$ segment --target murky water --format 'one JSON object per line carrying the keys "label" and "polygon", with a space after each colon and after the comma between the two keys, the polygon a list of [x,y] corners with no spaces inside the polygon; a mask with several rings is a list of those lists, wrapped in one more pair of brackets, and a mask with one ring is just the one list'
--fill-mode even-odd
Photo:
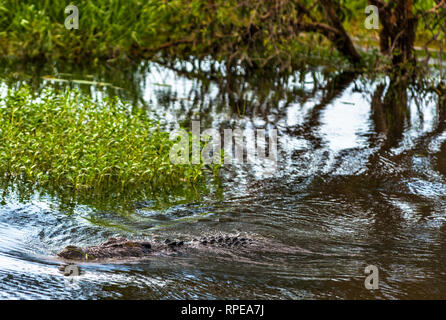
{"label": "murky water", "polygon": [[[261,162],[225,165],[221,173],[221,185],[206,185],[206,192],[198,191],[194,196],[175,193],[145,199],[133,208],[123,207],[116,201],[101,202],[75,201],[69,204],[50,192],[41,190],[26,191],[10,186],[1,188],[3,202],[0,207],[0,298],[16,299],[115,298],[121,299],[224,298],[269,299],[404,298],[446,298],[446,104],[433,93],[425,93],[414,87],[404,87],[387,78],[369,80],[350,73],[338,73],[333,70],[298,71],[288,77],[272,77],[266,74],[243,75],[241,71],[228,72],[221,66],[205,63],[152,63],[139,70],[71,70],[66,67],[32,66],[3,68],[2,92],[20,82],[31,83],[37,91],[46,86],[75,86],[97,98],[117,94],[135,104],[145,106],[153,117],[158,117],[169,130],[190,124],[192,120],[199,120],[203,129],[277,129],[278,157],[276,170]],[[130,237],[190,238],[215,233],[246,234],[309,250],[311,254],[258,252],[248,255],[218,256],[204,253],[153,258],[140,263],[80,264],[81,275],[70,281],[58,270],[60,263],[53,255],[68,244],[94,245],[115,234]],[[379,268],[379,290],[369,291],[364,286],[365,268],[370,264]]]}

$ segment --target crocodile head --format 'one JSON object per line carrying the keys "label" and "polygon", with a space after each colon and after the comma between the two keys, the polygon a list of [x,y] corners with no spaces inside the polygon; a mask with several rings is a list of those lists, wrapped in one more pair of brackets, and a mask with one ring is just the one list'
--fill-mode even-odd
{"label": "crocodile head", "polygon": [[70,245],[66,247],[62,250],[62,251],[58,253],[58,256],[66,259],[75,260],[81,260],[85,259],[85,253],[83,249],[79,247],[71,245]]}

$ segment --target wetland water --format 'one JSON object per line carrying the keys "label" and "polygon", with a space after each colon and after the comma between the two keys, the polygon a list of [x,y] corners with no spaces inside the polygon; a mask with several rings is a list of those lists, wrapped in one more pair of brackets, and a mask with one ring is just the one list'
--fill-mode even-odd
{"label": "wetland water", "polygon": [[[446,298],[446,106],[434,93],[424,93],[413,87],[402,88],[387,78],[365,79],[356,75],[328,70],[298,71],[285,78],[224,72],[223,67],[194,63],[151,63],[138,69],[124,72],[93,70],[68,70],[51,66],[2,68],[1,94],[23,82],[30,83],[37,92],[47,86],[75,86],[98,99],[116,94],[133,103],[144,107],[169,130],[190,125],[191,120],[200,120],[202,128],[231,129],[235,128],[278,129],[278,155],[277,170],[271,174],[261,163],[225,165],[221,173],[221,183],[193,196],[175,193],[138,200],[133,208],[120,206],[119,198],[93,202],[65,202],[45,190],[25,190],[4,185],[1,190],[0,221],[0,298],[7,299],[201,299],[241,298],[246,299],[429,298]],[[255,235],[310,250],[312,254],[256,253],[248,256],[182,255],[154,258],[143,262],[115,264],[80,264],[81,275],[69,284],[58,269],[60,263],[53,256],[68,244],[95,245],[111,236],[177,238],[187,239],[220,233]],[[370,291],[364,288],[365,268],[370,264],[379,268],[379,290]]]}

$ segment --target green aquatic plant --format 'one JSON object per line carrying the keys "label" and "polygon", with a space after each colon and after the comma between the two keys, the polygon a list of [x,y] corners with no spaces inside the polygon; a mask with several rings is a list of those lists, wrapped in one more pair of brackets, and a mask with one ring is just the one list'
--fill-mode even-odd
{"label": "green aquatic plant", "polygon": [[169,133],[162,130],[158,123],[148,118],[143,109],[134,107],[116,98],[105,99],[101,102],[95,102],[87,96],[81,95],[78,91],[68,89],[62,92],[49,89],[45,90],[37,97],[33,97],[31,91],[27,86],[16,90],[9,90],[5,97],[0,98],[0,172],[4,178],[26,181],[38,185],[50,185],[79,190],[99,190],[110,188],[121,190],[134,187],[140,187],[148,189],[171,187],[196,183],[204,177],[204,164],[173,164],[169,157],[169,150],[175,142],[169,139]]}

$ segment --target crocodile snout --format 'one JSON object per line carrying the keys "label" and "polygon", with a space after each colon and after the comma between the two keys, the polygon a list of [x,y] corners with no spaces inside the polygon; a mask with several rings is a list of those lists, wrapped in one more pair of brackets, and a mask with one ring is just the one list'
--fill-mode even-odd
{"label": "crocodile snout", "polygon": [[85,252],[79,247],[71,245],[65,247],[62,251],[58,253],[58,256],[66,259],[77,260],[83,260],[85,257]]}

